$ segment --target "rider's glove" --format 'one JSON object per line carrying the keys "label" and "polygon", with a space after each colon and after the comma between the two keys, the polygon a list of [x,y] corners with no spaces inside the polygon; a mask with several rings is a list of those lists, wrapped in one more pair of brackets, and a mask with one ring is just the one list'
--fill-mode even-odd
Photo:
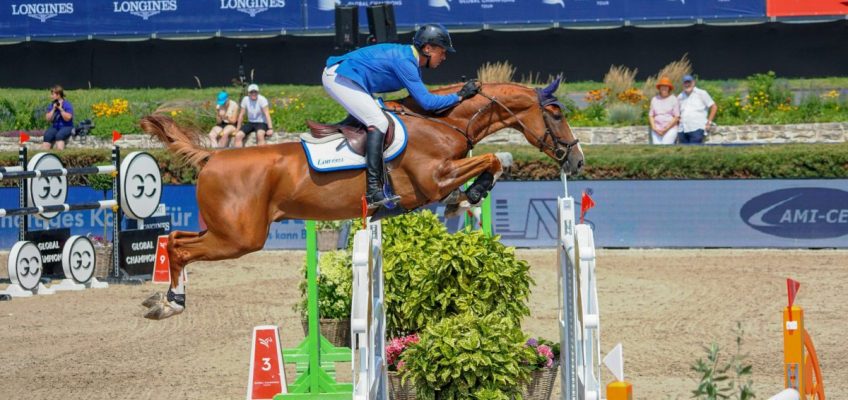
{"label": "rider's glove", "polygon": [[466,82],[462,88],[456,93],[460,98],[461,100],[465,100],[474,96],[480,91],[480,87],[476,80],[471,80]]}

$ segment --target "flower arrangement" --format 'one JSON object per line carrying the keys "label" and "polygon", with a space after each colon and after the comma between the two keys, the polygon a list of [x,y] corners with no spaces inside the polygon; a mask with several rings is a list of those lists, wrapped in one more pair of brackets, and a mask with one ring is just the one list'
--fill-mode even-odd
{"label": "flower arrangement", "polygon": [[528,368],[532,371],[551,368],[559,361],[560,348],[559,344],[540,338],[529,338],[525,344],[526,347],[532,348],[535,352],[535,358],[528,361]]}
{"label": "flower arrangement", "polygon": [[126,114],[129,109],[129,103],[127,99],[116,98],[111,101],[111,104],[106,102],[100,102],[92,104],[91,107],[95,117],[111,117]]}
{"label": "flower arrangement", "polygon": [[391,339],[386,348],[386,354],[389,371],[393,371],[398,372],[402,371],[405,366],[405,362],[401,360],[401,356],[405,350],[407,350],[410,346],[419,342],[419,337],[416,333],[406,336],[394,338]]}

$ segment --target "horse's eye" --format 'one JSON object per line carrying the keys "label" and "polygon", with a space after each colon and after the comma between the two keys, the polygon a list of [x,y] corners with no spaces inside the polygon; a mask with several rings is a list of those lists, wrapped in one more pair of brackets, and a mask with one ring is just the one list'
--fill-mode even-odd
{"label": "horse's eye", "polygon": [[554,114],[553,112],[553,118],[558,121],[562,120],[563,119],[563,115],[559,112],[555,112]]}

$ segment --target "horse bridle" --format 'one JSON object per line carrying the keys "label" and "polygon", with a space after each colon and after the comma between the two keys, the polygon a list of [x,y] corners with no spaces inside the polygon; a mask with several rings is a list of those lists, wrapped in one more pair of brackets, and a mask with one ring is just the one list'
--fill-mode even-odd
{"label": "horse bridle", "polygon": [[[550,117],[544,107],[551,104],[557,105],[560,109],[561,107],[555,98],[547,99],[543,99],[540,90],[536,89],[537,96],[539,100],[539,106],[545,119],[545,131],[543,135],[538,135],[532,130],[508,107],[496,98],[481,92],[476,93],[489,100],[489,103],[475,112],[469,120],[464,130],[454,125],[439,119],[409,111],[402,108],[398,109],[386,109],[402,115],[406,115],[417,117],[436,122],[451,128],[462,136],[466,141],[468,151],[472,150],[474,146],[474,137],[468,133],[476,119],[491,107],[496,104],[513,116],[526,133],[528,131],[535,140],[540,151],[549,150],[552,152],[556,160],[562,164],[567,160],[573,148],[578,145],[579,139],[575,139],[571,141],[566,141],[555,136],[547,120]],[[550,143],[547,142],[550,137]]]}

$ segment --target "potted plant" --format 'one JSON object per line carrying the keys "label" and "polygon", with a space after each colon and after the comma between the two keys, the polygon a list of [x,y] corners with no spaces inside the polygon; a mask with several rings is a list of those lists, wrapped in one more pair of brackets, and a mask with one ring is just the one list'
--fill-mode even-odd
{"label": "potted plant", "polygon": [[418,343],[420,339],[417,334],[412,334],[407,336],[392,338],[386,348],[386,358],[388,365],[388,377],[390,398],[394,400],[416,400],[416,395],[414,386],[409,382],[403,382],[402,377],[405,370],[406,363],[402,359],[402,355],[410,346]]}
{"label": "potted plant", "polygon": [[[352,256],[349,250],[338,250],[321,253],[318,262],[318,290],[319,328],[322,335],[336,347],[350,347],[350,316],[352,297]],[[304,333],[308,335],[307,304],[307,283],[305,279],[300,282],[301,300],[294,308],[301,316]],[[302,276],[306,276],[305,262],[302,271]]]}
{"label": "potted plant", "polygon": [[533,350],[534,356],[527,360],[526,366],[530,373],[530,379],[523,389],[523,398],[526,400],[550,400],[556,378],[559,365],[559,358],[560,348],[559,344],[540,338],[529,338],[524,346]]}
{"label": "potted plant", "polygon": [[327,251],[339,249],[339,242],[340,232],[344,221],[336,220],[334,221],[316,221],[317,239],[317,246],[319,251]]}
{"label": "potted plant", "polygon": [[526,337],[513,319],[494,313],[479,317],[471,312],[446,318],[426,328],[420,335],[420,342],[410,345],[403,355],[404,367],[402,381],[411,381],[415,386],[418,399],[430,399],[451,400],[481,398],[483,392],[486,398],[518,398],[521,394],[521,389],[528,379],[529,370],[521,367],[523,362],[534,357],[534,351],[525,345]]}
{"label": "potted plant", "polygon": [[[95,278],[104,278],[108,276],[111,270],[112,264],[112,243],[107,238],[107,225],[104,221],[102,236],[87,235],[94,245],[96,255]],[[112,189],[113,179],[111,175],[105,174],[94,174],[86,177],[88,181],[88,186],[95,190],[101,190],[104,200],[108,200],[108,191]],[[102,210],[102,212],[111,212],[111,210]]]}

